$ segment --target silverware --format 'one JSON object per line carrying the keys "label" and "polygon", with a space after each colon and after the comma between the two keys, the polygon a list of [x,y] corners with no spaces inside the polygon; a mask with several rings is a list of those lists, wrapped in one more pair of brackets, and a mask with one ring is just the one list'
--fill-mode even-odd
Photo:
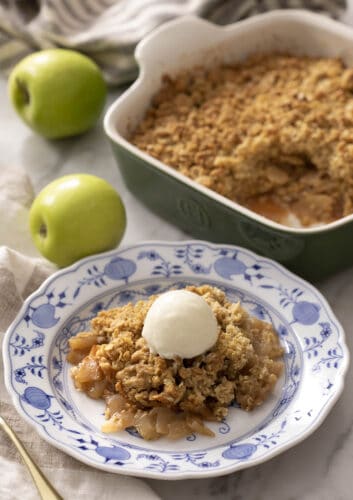
{"label": "silverware", "polygon": [[42,499],[45,500],[63,500],[61,496],[57,492],[32,459],[23,445],[15,433],[7,423],[4,418],[0,416],[0,428],[2,428],[15,445],[19,452],[25,464],[28,468],[30,473]]}

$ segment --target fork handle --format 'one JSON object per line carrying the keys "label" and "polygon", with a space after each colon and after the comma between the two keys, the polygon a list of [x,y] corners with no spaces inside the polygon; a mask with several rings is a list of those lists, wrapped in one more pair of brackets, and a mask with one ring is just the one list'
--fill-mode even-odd
{"label": "fork handle", "polygon": [[9,426],[2,417],[0,424],[1,423],[4,430],[9,437],[15,445],[19,452],[24,462],[28,468],[30,473],[42,499],[45,500],[63,500],[62,498],[37,466],[30,456],[25,448],[13,430]]}

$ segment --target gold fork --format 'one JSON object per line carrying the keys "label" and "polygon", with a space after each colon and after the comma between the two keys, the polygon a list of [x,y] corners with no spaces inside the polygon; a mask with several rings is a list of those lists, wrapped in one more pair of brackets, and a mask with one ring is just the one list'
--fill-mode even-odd
{"label": "gold fork", "polygon": [[30,473],[42,499],[45,500],[63,500],[61,496],[57,492],[40,470],[32,459],[23,445],[15,433],[7,423],[4,418],[0,416],[0,426],[5,432],[15,445],[19,452],[25,464],[28,468]]}

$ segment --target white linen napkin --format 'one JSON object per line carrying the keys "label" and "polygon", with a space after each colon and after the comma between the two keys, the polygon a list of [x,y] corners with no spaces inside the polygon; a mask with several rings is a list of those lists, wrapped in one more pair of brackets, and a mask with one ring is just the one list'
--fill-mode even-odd
{"label": "white linen napkin", "polygon": [[28,211],[34,195],[31,183],[28,177],[21,168],[12,165],[7,167],[1,165],[0,172],[0,244],[17,250],[24,253],[29,256],[39,256],[38,252],[32,242],[28,228]]}
{"label": "white linen napkin", "polygon": [[198,15],[219,24],[227,24],[268,10],[288,8],[303,8],[329,15],[338,19],[344,11],[348,0],[181,0],[85,0],[49,0],[33,1],[13,0],[0,3],[0,68],[8,73],[17,61],[36,49],[59,46],[76,49],[85,53],[95,60],[101,68],[108,83],[119,84],[133,80],[137,74],[137,68],[133,53],[136,45],[140,39],[161,23],[179,16],[190,14]]}
{"label": "white linen napkin", "polygon": [[[0,245],[11,245],[12,249],[7,246],[0,246],[0,346],[5,332],[14,319],[24,300],[29,294],[36,290],[46,277],[56,270],[55,266],[42,258],[28,256],[37,254],[30,239],[28,227],[28,211],[33,195],[31,184],[24,172],[19,169],[2,167],[0,171]],[[66,455],[46,442],[18,415],[4,386],[2,350],[0,347],[0,412],[18,435],[36,462],[51,481],[64,499],[76,499],[99,498],[100,500],[118,498],[126,500],[155,500],[159,498],[145,482],[136,478],[102,472],[89,467]],[[15,448],[5,434],[0,429],[0,499],[17,500],[21,498],[28,500],[38,500],[38,493]],[[14,249],[25,251],[27,255],[22,254]]]}

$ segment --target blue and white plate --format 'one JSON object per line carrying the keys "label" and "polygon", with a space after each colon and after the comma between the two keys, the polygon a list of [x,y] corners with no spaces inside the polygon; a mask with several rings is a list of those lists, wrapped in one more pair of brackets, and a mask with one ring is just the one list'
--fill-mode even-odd
{"label": "blue and white plate", "polygon": [[[342,328],[325,300],[317,290],[276,263],[241,248],[196,241],[178,242],[145,242],[120,250],[88,258],[50,277],[25,303],[17,318],[6,334],[3,347],[6,385],[20,414],[50,443],[85,463],[106,471],[164,479],[178,479],[222,475],[263,462],[303,440],[321,424],[341,393],[349,358]],[[66,361],[69,337],[89,328],[90,320],[101,310],[138,300],[174,288],[206,283],[222,288],[231,301],[240,301],[250,313],[273,324],[285,350],[285,370],[272,396],[259,408],[249,413],[232,406],[226,421],[209,424],[216,434],[214,438],[192,435],[176,441],[165,439],[149,442],[142,439],[132,430],[111,434],[103,434],[100,429],[104,419],[104,402],[92,400],[74,389],[70,375],[70,366]]]}

